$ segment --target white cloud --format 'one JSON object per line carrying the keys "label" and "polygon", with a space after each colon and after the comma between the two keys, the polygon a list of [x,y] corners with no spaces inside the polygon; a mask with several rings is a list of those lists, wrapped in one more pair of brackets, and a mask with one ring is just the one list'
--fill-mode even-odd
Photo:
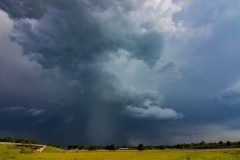
{"label": "white cloud", "polygon": [[170,33],[181,31],[184,29],[180,21],[179,22],[175,22],[173,19],[173,15],[181,11],[183,6],[183,4],[181,3],[175,3],[171,0],[149,0],[151,1],[146,1],[144,4],[144,9],[142,13],[142,17],[143,15],[147,15],[148,19],[153,22],[155,22],[155,29],[165,32]]}
{"label": "white cloud", "polygon": [[45,110],[43,109],[30,109],[26,111],[28,112],[26,113],[30,113],[32,116],[36,116],[43,113]]}
{"label": "white cloud", "polygon": [[[183,32],[184,28],[181,21],[176,22],[172,19],[174,15],[182,10],[183,4],[181,3],[176,3],[171,0],[156,0],[140,1],[136,2],[132,0],[127,4],[132,8],[126,12],[123,6],[117,3],[103,12],[99,12],[96,8],[93,12],[92,10],[92,15],[98,19],[104,26],[103,31],[106,31],[106,36],[110,33],[115,33],[108,36],[112,36],[119,37],[123,37],[127,34],[137,33],[138,34],[143,34],[149,31],[153,30],[159,32],[166,33],[170,33]],[[117,16],[118,20],[113,23],[112,22]]]}
{"label": "white cloud", "polygon": [[240,80],[238,80],[232,84],[228,87],[223,90],[222,93],[231,92],[232,91],[236,92],[240,92]]}
{"label": "white cloud", "polygon": [[130,57],[130,53],[126,50],[121,49],[116,53],[110,55],[109,57],[110,61],[106,62],[104,65],[106,70],[116,75],[120,80],[124,87],[125,88],[127,88],[142,91],[150,90],[155,88],[156,80],[156,76],[152,70],[141,60],[135,59]]}
{"label": "white cloud", "polygon": [[119,78],[124,88],[135,90],[139,92],[148,92],[149,90],[156,91],[160,90],[164,88],[168,88],[173,83],[181,79],[182,74],[178,71],[177,66],[170,60],[163,58],[162,58],[158,62],[154,68],[150,68],[144,61],[138,59],[132,58],[131,57],[131,52],[130,54],[127,50],[121,49],[116,52],[109,55],[109,61],[104,63],[104,69],[111,73],[112,73]]}
{"label": "white cloud", "polygon": [[8,17],[6,13],[0,10],[1,27],[0,28],[0,38],[2,38],[2,35],[6,35],[4,36],[7,37],[9,32],[10,32],[11,29],[13,24],[12,22]]}
{"label": "white cloud", "polygon": [[154,103],[150,100],[148,99],[141,105],[144,105],[140,107],[136,106],[134,106],[130,105],[126,107],[126,110],[132,114],[134,116],[142,118],[150,118],[162,120],[180,119],[184,117],[183,116],[181,113],[178,113],[172,109],[168,108],[162,108],[158,106],[151,104]]}

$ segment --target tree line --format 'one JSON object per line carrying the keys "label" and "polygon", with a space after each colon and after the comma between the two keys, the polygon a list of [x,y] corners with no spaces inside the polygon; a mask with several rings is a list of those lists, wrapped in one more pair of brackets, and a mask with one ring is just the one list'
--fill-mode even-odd
{"label": "tree line", "polygon": [[30,138],[15,138],[11,136],[6,136],[2,138],[0,136],[0,142],[7,142],[18,143],[33,144],[38,144],[38,142],[37,141]]}
{"label": "tree line", "polygon": [[87,145],[89,146],[85,145],[70,145],[66,148],[69,150],[74,150],[72,149],[77,150],[101,150],[105,149],[106,150],[115,150],[119,149],[119,146],[117,146],[113,144],[104,146],[98,145]]}
{"label": "tree line", "polygon": [[172,148],[181,149],[213,149],[230,148],[240,148],[240,140],[239,142],[235,142],[227,141],[226,142],[220,141],[217,143],[218,142],[213,142],[207,143],[203,141],[202,141],[199,143],[184,144],[180,144],[172,146]]}
{"label": "tree line", "polygon": [[78,150],[99,150],[103,149],[108,150],[113,150],[122,149],[124,148],[130,150],[151,150],[156,149],[154,150],[173,149],[214,149],[233,148],[240,148],[240,140],[239,142],[235,142],[225,141],[227,142],[219,141],[218,143],[216,142],[211,142],[207,143],[203,141],[202,141],[198,143],[186,143],[174,145],[155,145],[157,146],[140,144],[137,146],[117,146],[113,144],[104,146],[98,145],[88,145],[90,146],[82,145],[70,145],[66,148],[69,150],[73,150],[71,149]]}
{"label": "tree line", "polygon": [[[106,145],[107,146],[97,145],[82,145],[76,144],[72,145],[68,145],[67,149],[70,150],[115,150],[119,149],[138,150],[144,150],[161,149],[159,150],[168,149],[212,149],[231,148],[240,148],[240,141],[236,142],[227,141],[225,142],[221,141],[217,142],[211,142],[207,143],[204,141],[202,141],[198,143],[186,143],[174,145],[158,145],[152,146],[154,145],[148,145],[140,144],[136,146],[125,146],[127,145],[122,146],[118,146],[114,144]],[[17,143],[34,144],[38,144],[38,142],[37,141],[30,138],[15,138],[11,136],[7,136],[0,138],[0,142],[10,142]],[[62,148],[60,145],[54,144],[48,144],[48,146],[54,146],[52,147]]]}

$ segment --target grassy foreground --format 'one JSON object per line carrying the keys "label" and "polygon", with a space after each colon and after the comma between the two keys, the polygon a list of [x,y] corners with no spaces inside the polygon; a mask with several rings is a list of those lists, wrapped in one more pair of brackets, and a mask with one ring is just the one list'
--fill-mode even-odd
{"label": "grassy foreground", "polygon": [[159,150],[137,151],[138,150],[130,151],[73,151],[66,151],[51,147],[47,147],[43,152],[35,152],[32,154],[20,154],[18,149],[8,149],[6,145],[0,145],[0,160],[15,160],[13,159],[20,160],[59,160],[236,160],[240,159],[240,150],[225,150],[227,149],[219,150]]}

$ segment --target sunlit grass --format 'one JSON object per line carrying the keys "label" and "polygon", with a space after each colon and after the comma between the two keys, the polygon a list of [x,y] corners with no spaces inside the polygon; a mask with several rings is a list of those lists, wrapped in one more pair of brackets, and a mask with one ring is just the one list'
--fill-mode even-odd
{"label": "sunlit grass", "polygon": [[36,152],[36,151],[32,154],[20,154],[18,149],[10,149],[5,145],[0,145],[0,160],[9,160],[13,159],[22,160],[235,160],[240,159],[240,150],[228,150],[224,149],[220,150],[172,150],[174,149],[168,150],[150,150],[140,151],[134,150],[130,151],[107,151],[103,150],[93,151],[68,151],[52,147],[48,147],[42,152]]}

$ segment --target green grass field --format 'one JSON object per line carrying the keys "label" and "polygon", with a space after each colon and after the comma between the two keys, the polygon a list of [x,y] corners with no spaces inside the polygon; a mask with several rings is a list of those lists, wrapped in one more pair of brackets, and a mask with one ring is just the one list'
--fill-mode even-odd
{"label": "green grass field", "polygon": [[13,159],[20,160],[236,160],[240,159],[240,150],[228,150],[224,149],[220,150],[166,150],[155,150],[139,151],[135,150],[131,151],[100,151],[102,150],[94,151],[67,151],[56,148],[51,147],[47,147],[43,152],[36,152],[35,150],[33,154],[19,154],[20,149],[10,149],[5,145],[0,145],[0,160],[15,160]]}

